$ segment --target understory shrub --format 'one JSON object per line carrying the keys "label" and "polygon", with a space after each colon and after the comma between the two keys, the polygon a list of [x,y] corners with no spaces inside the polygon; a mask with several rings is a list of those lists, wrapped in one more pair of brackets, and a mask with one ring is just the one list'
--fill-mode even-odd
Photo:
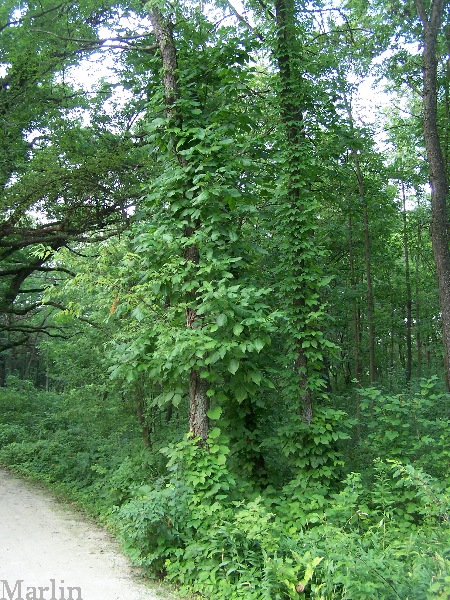
{"label": "understory shrub", "polygon": [[[96,396],[92,385],[88,387],[76,397],[72,393],[60,394],[39,391],[21,382],[20,387],[2,389],[0,396],[0,411],[3,421],[0,425],[0,463],[20,473],[51,485],[60,491],[81,502],[91,512],[98,514],[109,509],[113,502],[111,496],[119,492],[111,493],[110,478],[127,458],[128,454],[139,456],[140,449],[134,416],[112,401]],[[141,459],[140,463],[143,469],[145,464]]]}
{"label": "understory shrub", "polygon": [[188,436],[184,441],[165,449],[164,453],[168,458],[168,476],[158,480],[151,486],[144,486],[138,490],[134,498],[118,509],[116,515],[128,550],[137,562],[179,583],[185,591],[196,592],[210,598],[253,599],[299,598],[298,590],[308,583],[319,560],[307,553],[301,556],[290,551],[285,555],[281,550],[281,540],[286,534],[281,523],[269,509],[260,496],[245,500],[240,498],[244,488],[227,469],[228,440],[214,427],[209,436],[207,446],[203,447]]}
{"label": "understory shrub", "polygon": [[[243,489],[226,469],[226,440],[216,428],[205,449],[190,439],[165,450],[169,471],[168,476],[140,489],[134,498],[117,510],[116,516],[129,550],[137,562],[179,583],[184,591],[196,592],[208,598],[253,599],[257,600],[307,598],[321,600],[378,598],[388,600],[396,598],[420,600],[445,596],[448,592],[448,550],[450,541],[447,494],[440,484],[424,472],[398,462],[387,463],[380,460],[374,462],[372,484],[368,486],[359,472],[348,475],[339,491],[325,494],[323,488],[314,490],[321,499],[313,507],[309,493],[309,506],[300,522],[287,517],[292,501],[288,498],[274,500],[274,490],[258,496],[239,498]],[[217,445],[224,450],[211,452]]]}
{"label": "understory shrub", "polygon": [[358,453],[369,460],[381,456],[387,459],[398,459],[421,467],[430,474],[440,478],[450,478],[450,448],[448,442],[448,433],[450,426],[450,396],[446,393],[439,392],[437,388],[437,377],[418,381],[417,389],[395,394],[388,394],[379,389],[373,387],[359,390],[361,415],[361,425],[362,435],[358,445]]}
{"label": "understory shrub", "polygon": [[[154,575],[165,578],[180,586],[180,591],[215,600],[286,600],[306,598],[318,600],[357,600],[378,599],[427,600],[450,597],[449,484],[446,446],[444,442],[445,396],[435,392],[431,381],[412,393],[415,416],[405,409],[406,395],[389,396],[370,390],[362,393],[362,411],[373,411],[377,420],[364,422],[358,471],[348,472],[344,443],[348,443],[349,422],[341,411],[323,410],[296,463],[291,459],[290,472],[296,475],[280,487],[253,485],[245,468],[240,475],[229,439],[215,426],[204,446],[188,436],[170,444],[180,436],[174,429],[162,449],[158,444],[144,449],[134,414],[124,404],[94,393],[89,387],[80,394],[50,394],[23,387],[19,389],[5,388],[0,395],[0,463],[59,489],[114,526],[132,560]],[[314,443],[324,446],[325,460],[316,452],[307,457],[307,448]],[[295,446],[302,443],[298,425],[298,440],[288,436],[290,457],[295,457]],[[432,456],[422,456],[429,447],[436,453]]]}

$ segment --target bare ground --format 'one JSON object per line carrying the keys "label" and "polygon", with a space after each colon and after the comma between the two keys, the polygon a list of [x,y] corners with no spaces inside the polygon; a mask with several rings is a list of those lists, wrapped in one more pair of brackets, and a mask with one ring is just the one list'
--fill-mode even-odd
{"label": "bare ground", "polygon": [[139,580],[109,534],[54,498],[47,492],[0,469],[0,600],[160,600],[170,597],[156,586],[153,590]]}

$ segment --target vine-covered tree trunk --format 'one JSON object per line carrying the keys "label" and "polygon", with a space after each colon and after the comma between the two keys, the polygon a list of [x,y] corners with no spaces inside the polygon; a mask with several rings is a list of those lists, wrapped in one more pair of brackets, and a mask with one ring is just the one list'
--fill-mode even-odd
{"label": "vine-covered tree trunk", "polygon": [[[305,215],[301,190],[304,184],[301,169],[301,150],[305,143],[302,100],[299,88],[301,81],[300,76],[296,73],[294,56],[296,43],[295,20],[295,6],[293,0],[275,0],[275,7],[277,30],[277,43],[276,54],[279,70],[281,115],[286,134],[288,180],[287,199],[292,220],[297,221],[297,226],[303,236],[307,236],[307,229],[299,226],[305,219]],[[308,381],[308,361],[302,343],[302,330],[305,325],[302,321],[306,310],[305,301],[305,292],[300,283],[307,267],[304,260],[303,250],[308,243],[308,239],[299,239],[294,232],[291,236],[292,248],[293,305],[296,342],[296,358],[295,365],[302,402],[301,410],[304,423],[311,424],[313,416],[313,406],[312,391]],[[294,225],[291,231],[296,231]]]}
{"label": "vine-covered tree trunk", "polygon": [[[167,116],[175,126],[181,127],[182,119],[176,103],[180,98],[180,92],[177,71],[177,52],[174,41],[171,22],[165,19],[158,7],[152,7],[149,14],[156,37],[162,59],[163,71],[163,81]],[[199,371],[194,368],[190,371],[189,390],[190,405],[189,412],[190,433],[204,441],[208,437],[209,423],[207,413],[209,406],[209,399],[207,395],[208,386],[207,381],[201,378]],[[196,243],[185,245],[183,256],[187,263],[198,266],[200,259],[200,252]],[[198,325],[198,319],[195,307],[195,291],[192,291],[189,299],[194,306],[186,307],[186,326],[194,330]],[[198,220],[194,223],[190,223],[184,227],[184,237],[188,239],[193,237],[201,224]],[[174,152],[179,165],[183,168],[188,168],[188,163],[184,157],[177,152],[177,140],[173,142]]]}
{"label": "vine-covered tree trunk", "polygon": [[437,115],[437,38],[442,22],[445,7],[449,3],[445,0],[432,0],[428,15],[424,0],[415,0],[417,11],[423,26],[422,44],[423,48],[423,96],[424,136],[429,166],[429,174],[431,189],[432,215],[431,233],[433,250],[437,273],[439,290],[447,386],[450,390],[450,260],[447,203],[448,184],[444,157],[441,146]]}

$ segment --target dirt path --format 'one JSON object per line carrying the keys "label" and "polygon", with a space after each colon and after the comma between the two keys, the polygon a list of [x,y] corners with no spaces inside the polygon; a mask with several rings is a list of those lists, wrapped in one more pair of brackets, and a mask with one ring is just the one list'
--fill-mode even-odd
{"label": "dirt path", "polygon": [[15,477],[0,469],[0,600],[161,600],[169,597],[158,590],[152,590],[136,580],[126,560],[119,551],[117,545],[108,534],[57,501],[44,491]]}

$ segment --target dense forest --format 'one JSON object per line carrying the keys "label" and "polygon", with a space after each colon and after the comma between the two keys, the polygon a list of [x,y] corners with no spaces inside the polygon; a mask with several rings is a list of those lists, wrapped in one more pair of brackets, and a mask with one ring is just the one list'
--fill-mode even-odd
{"label": "dense forest", "polygon": [[450,172],[450,25],[448,0],[213,0],[209,2],[186,0],[2,0],[0,10],[0,464],[38,480],[84,507],[114,530],[132,559],[152,577],[164,579],[188,597],[237,600],[316,599],[450,599],[450,271],[448,187]]}

